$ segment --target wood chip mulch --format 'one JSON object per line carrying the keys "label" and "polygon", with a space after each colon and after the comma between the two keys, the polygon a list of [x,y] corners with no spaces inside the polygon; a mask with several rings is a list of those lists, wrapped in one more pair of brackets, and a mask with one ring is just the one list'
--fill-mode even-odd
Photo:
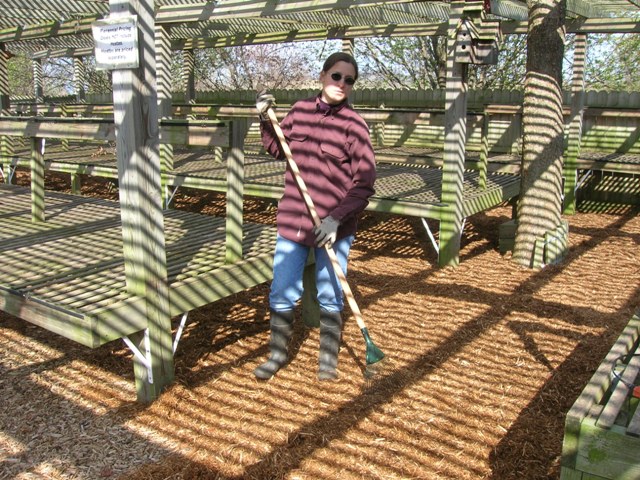
{"label": "wood chip mulch", "polygon": [[[251,372],[267,355],[268,327],[267,286],[261,286],[192,312],[175,357],[176,382],[151,405],[136,403],[131,352],[119,341],[91,350],[0,312],[0,479],[342,479],[558,479],[565,415],[640,303],[640,218],[633,208],[613,213],[580,213],[569,217],[571,253],[562,264],[538,270],[523,269],[498,252],[498,226],[511,217],[507,206],[472,216],[466,223],[459,268],[436,268],[436,254],[419,219],[366,213],[352,253],[348,278],[375,342],[389,358],[381,372],[371,380],[364,379],[364,341],[352,317],[346,321],[337,382],[317,382],[318,330],[296,323],[291,363],[269,382],[258,382]],[[224,214],[224,198],[219,194],[186,190],[178,193],[175,207],[211,214]],[[247,203],[247,221],[273,222],[274,205],[256,200]],[[118,198],[105,180],[84,178],[83,193]],[[48,176],[47,187],[68,191],[68,177]],[[29,184],[23,173],[17,183]]]}

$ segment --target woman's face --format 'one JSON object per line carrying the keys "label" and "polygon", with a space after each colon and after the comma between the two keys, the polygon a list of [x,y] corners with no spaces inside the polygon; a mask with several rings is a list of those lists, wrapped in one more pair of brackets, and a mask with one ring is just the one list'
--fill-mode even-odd
{"label": "woman's face", "polygon": [[339,61],[327,71],[320,72],[320,80],[322,84],[322,88],[321,99],[328,104],[333,105],[337,104],[345,100],[350,94],[353,88],[353,84],[355,81],[355,69],[353,65],[347,62]]}

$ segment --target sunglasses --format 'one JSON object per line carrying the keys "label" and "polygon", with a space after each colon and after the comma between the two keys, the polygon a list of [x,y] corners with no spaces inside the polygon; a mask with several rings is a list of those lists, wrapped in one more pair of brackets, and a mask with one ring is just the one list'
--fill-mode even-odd
{"label": "sunglasses", "polygon": [[[331,79],[336,82],[338,82],[342,80],[343,76],[340,72],[335,72],[331,74]],[[345,76],[344,79],[345,84],[352,86],[355,84],[356,80],[352,77]]]}

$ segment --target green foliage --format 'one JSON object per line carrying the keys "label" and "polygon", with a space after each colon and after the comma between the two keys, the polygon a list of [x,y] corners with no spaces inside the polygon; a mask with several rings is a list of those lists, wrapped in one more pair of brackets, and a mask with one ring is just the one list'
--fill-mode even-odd
{"label": "green foliage", "polygon": [[445,48],[443,37],[420,37],[366,38],[361,39],[356,42],[356,57],[361,65],[361,85],[371,88],[416,89],[435,89],[444,82]]}
{"label": "green foliage", "polygon": [[505,36],[499,47],[498,63],[495,65],[472,65],[469,70],[469,87],[476,89],[511,90],[522,90],[524,85],[524,80],[526,72],[526,36],[522,35],[510,35]]}
{"label": "green foliage", "polygon": [[14,97],[29,97],[33,96],[34,92],[33,73],[31,64],[31,60],[23,56],[15,56],[9,59],[8,64],[9,90]]}
{"label": "green foliage", "polygon": [[[362,85],[372,88],[418,89],[435,89],[444,87],[445,77],[446,52],[445,37],[421,37],[373,38],[360,39],[356,44],[357,58],[364,64]],[[498,65],[469,65],[469,87],[477,89],[522,89],[525,72],[526,52],[526,37],[518,35],[506,36],[500,47]]]}
{"label": "green foliage", "polygon": [[638,66],[640,62],[640,36],[636,34],[618,34],[616,35],[589,35],[588,40],[586,78],[587,89],[613,91],[640,91],[640,77],[638,73]]}
{"label": "green foliage", "polygon": [[110,71],[100,70],[96,70],[95,65],[95,57],[84,57],[83,62],[85,73],[86,84],[85,86],[87,94],[97,94],[112,93],[112,76]]}

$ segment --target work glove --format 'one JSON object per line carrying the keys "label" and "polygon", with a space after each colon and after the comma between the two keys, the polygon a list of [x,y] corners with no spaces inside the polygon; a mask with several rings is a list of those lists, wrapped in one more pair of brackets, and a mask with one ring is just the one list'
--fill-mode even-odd
{"label": "work glove", "polygon": [[330,247],[335,243],[337,236],[337,231],[339,226],[339,222],[332,217],[328,216],[321,221],[320,225],[314,228],[314,232],[316,236],[316,244],[318,247],[322,247],[326,245]]}
{"label": "work glove", "polygon": [[256,96],[256,108],[261,120],[268,120],[267,111],[275,106],[275,98],[272,94],[268,93],[266,89],[262,89]]}

